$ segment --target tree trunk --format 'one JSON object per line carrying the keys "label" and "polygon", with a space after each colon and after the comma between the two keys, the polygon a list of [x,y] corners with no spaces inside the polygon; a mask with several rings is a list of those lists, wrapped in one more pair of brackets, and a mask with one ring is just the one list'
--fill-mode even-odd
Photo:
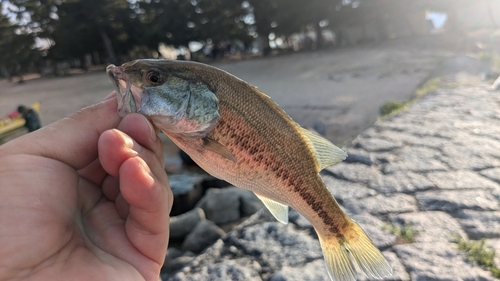
{"label": "tree trunk", "polygon": [[322,33],[322,29],[318,22],[315,26],[316,38],[316,49],[320,49],[324,47],[324,41]]}
{"label": "tree trunk", "polygon": [[102,29],[100,29],[99,32],[103,41],[103,43],[107,53],[107,57],[108,57],[110,63],[115,64],[117,63],[116,55],[115,55],[110,38],[109,37],[106,32]]}

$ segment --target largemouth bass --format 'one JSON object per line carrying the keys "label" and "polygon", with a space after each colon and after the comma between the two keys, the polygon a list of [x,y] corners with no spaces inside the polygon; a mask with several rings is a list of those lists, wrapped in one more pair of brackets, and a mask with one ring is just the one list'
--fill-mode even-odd
{"label": "largemouth bass", "polygon": [[342,210],[326,187],[319,174],[321,169],[346,159],[346,153],[327,140],[299,126],[265,94],[246,82],[220,69],[199,63],[180,61],[158,60],[136,60],[119,66],[109,65],[107,72],[116,86],[119,103],[119,114],[123,116],[128,113],[137,112],[146,116],[205,171],[236,186],[253,191],[261,200],[278,221],[288,223],[288,206],[292,207],[309,220],[317,232],[324,256],[329,276],[333,280],[356,280],[354,261],[367,276],[379,279],[392,274],[392,269],[384,257],[357,223],[350,219]]}

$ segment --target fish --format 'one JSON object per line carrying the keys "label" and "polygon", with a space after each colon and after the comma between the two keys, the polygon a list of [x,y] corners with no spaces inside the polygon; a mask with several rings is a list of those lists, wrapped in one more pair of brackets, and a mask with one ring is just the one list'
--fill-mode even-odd
{"label": "fish", "polygon": [[122,116],[136,112],[144,115],[206,172],[233,185],[254,192],[277,220],[287,224],[289,205],[306,218],[312,225],[317,233],[324,257],[328,274],[331,280],[356,280],[357,274],[355,263],[370,278],[381,279],[392,274],[392,267],[359,225],[345,214],[324,183],[319,173],[322,169],[346,159],[347,154],[328,140],[302,127],[294,121],[267,95],[254,86],[221,69],[197,62],[151,59],[142,59],[128,62],[120,66],[110,65],[105,70],[115,86],[118,99],[118,114]]}

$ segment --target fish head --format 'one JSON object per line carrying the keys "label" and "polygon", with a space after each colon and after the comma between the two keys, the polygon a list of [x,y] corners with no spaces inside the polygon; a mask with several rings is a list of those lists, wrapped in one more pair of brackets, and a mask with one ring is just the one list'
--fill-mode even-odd
{"label": "fish head", "polygon": [[146,116],[159,128],[166,133],[173,133],[183,135],[184,137],[201,138],[205,137],[217,124],[220,116],[219,111],[219,102],[213,90],[199,77],[189,69],[189,65],[178,61],[160,60],[136,60],[119,66],[109,65],[106,70],[108,75],[115,85],[118,99],[118,114],[122,117],[129,113],[137,112]]}

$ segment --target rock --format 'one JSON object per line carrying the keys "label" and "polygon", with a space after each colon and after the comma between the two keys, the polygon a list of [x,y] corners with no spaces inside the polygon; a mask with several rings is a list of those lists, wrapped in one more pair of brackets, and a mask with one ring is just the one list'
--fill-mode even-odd
{"label": "rock", "polygon": [[401,194],[397,194],[388,196],[380,195],[359,199],[351,199],[345,200],[343,206],[355,214],[361,214],[367,212],[373,215],[385,215],[391,213],[397,213],[417,211],[418,210],[417,203],[414,197],[409,195]]}
{"label": "rock", "polygon": [[490,89],[491,91],[495,91],[500,90],[500,75],[494,82],[491,86]]}
{"label": "rock", "polygon": [[487,212],[468,210],[461,210],[457,214],[462,225],[465,231],[471,239],[494,238],[500,238],[500,211],[492,212]]}
{"label": "rock", "polygon": [[216,224],[211,221],[205,220],[200,221],[192,231],[185,239],[182,245],[182,249],[188,251],[196,252],[200,252],[207,247],[211,245],[225,234],[223,230],[219,228]]}
{"label": "rock", "polygon": [[464,140],[464,145],[456,145],[444,146],[443,149],[444,154],[441,158],[443,162],[450,166],[453,170],[473,170],[475,171],[493,168],[496,166],[500,166],[500,162],[496,157],[491,157],[485,153],[478,153],[470,149],[467,145],[467,141]]}
{"label": "rock", "polygon": [[347,152],[348,156],[344,161],[344,162],[349,163],[360,163],[365,165],[370,166],[374,164],[374,162],[370,156],[368,155],[364,155],[357,153]]}
{"label": "rock", "polygon": [[327,271],[324,261],[321,259],[317,259],[302,266],[296,267],[285,266],[280,270],[274,273],[268,281],[293,281],[316,280],[330,280]]}
{"label": "rock", "polygon": [[221,189],[211,188],[207,192],[203,198],[198,202],[197,207],[202,208],[204,211],[207,219],[212,221],[217,224],[225,223],[235,221],[239,219],[241,215],[240,208],[241,205],[240,200],[240,195],[239,191],[234,188],[225,188]]}
{"label": "rock", "polygon": [[481,190],[465,190],[443,191],[434,191],[420,192],[416,193],[416,197],[420,205],[426,210],[438,210],[448,212],[454,212],[460,209],[470,209],[488,211],[500,209],[498,203],[494,196],[487,190]]}
{"label": "rock", "polygon": [[359,224],[377,247],[382,250],[386,249],[393,245],[397,241],[397,236],[388,232],[388,231],[384,229],[385,223],[379,219],[371,215],[367,214],[358,215],[354,214],[349,217]]}
{"label": "rock", "polygon": [[345,199],[358,199],[370,196],[376,195],[375,191],[368,188],[362,184],[350,182],[345,180],[340,180],[330,176],[322,176],[323,180],[329,190],[341,205]]}
{"label": "rock", "polygon": [[204,173],[192,172],[186,172],[181,174],[173,174],[168,176],[169,180],[170,186],[174,195],[174,203],[170,214],[173,216],[179,215],[187,212],[192,209],[198,201],[202,198],[204,189],[203,189],[202,183],[207,179],[212,177]]}
{"label": "rock", "polygon": [[456,244],[446,243],[412,243],[414,244],[395,245],[394,249],[396,253],[410,273],[411,280],[423,281],[426,280],[495,280],[490,273],[478,267],[472,265],[466,261],[465,255],[457,250]]}
{"label": "rock", "polygon": [[352,182],[369,184],[369,183],[378,179],[381,175],[379,171],[375,168],[367,166],[363,164],[354,163],[352,164],[340,163],[333,166],[325,168],[325,170],[330,173],[337,178],[347,180]]}
{"label": "rock", "polygon": [[169,281],[206,281],[229,280],[238,280],[259,281],[263,281],[260,277],[258,272],[254,269],[240,264],[240,260],[224,260],[219,263],[213,264],[204,264],[195,270],[197,272],[180,272],[175,275],[165,280]]}
{"label": "rock", "polygon": [[170,238],[182,238],[191,232],[194,228],[200,221],[205,220],[205,216],[204,211],[200,208],[196,208],[181,215],[170,218]]}
{"label": "rock", "polygon": [[354,147],[362,148],[370,152],[384,152],[393,150],[402,146],[402,143],[397,141],[389,141],[382,139],[372,138],[368,138],[366,139],[362,139],[358,140]]}
{"label": "rock", "polygon": [[423,212],[399,214],[394,214],[389,216],[390,220],[395,224],[404,225],[410,225],[412,229],[419,231],[415,238],[416,242],[428,243],[449,242],[452,240],[454,235],[458,235],[461,237],[465,237],[466,235],[457,219],[444,212],[436,211],[431,211],[427,212]]}
{"label": "rock", "polygon": [[167,261],[162,268],[162,273],[173,273],[179,270],[194,259],[194,257],[188,256],[181,256],[171,260]]}
{"label": "rock", "polygon": [[175,259],[183,255],[184,253],[184,252],[174,247],[169,247],[167,251],[166,257],[166,261]]}
{"label": "rock", "polygon": [[240,206],[241,216],[244,217],[250,216],[254,214],[264,207],[264,205],[260,199],[252,192],[247,190],[241,189],[234,187],[237,191],[239,195],[240,201]]}
{"label": "rock", "polygon": [[499,185],[481,176],[475,172],[469,171],[450,171],[448,172],[438,172],[430,173],[426,176],[440,189],[449,189],[482,188],[482,189],[489,188],[493,189],[500,187]]}
{"label": "rock", "polygon": [[381,193],[385,194],[398,192],[409,193],[417,191],[427,190],[433,188],[434,184],[425,177],[425,176],[411,172],[396,172],[396,173],[387,175],[380,177],[375,181],[371,181],[370,187]]}
{"label": "rock", "polygon": [[498,183],[500,183],[500,168],[494,168],[492,169],[488,169],[480,171],[480,174]]}
{"label": "rock", "polygon": [[440,153],[433,149],[424,147],[408,147],[402,150],[397,154],[397,158],[396,162],[389,163],[383,166],[383,173],[388,174],[398,172],[406,172],[410,171],[414,172],[421,173],[436,171],[444,171],[448,170],[447,166],[439,160]]}

